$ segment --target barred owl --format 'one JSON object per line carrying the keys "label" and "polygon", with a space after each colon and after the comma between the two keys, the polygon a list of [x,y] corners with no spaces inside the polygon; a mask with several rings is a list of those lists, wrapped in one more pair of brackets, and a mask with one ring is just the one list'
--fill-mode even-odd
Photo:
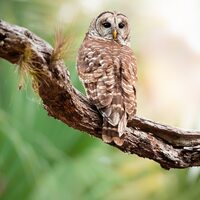
{"label": "barred owl", "polygon": [[128,119],[136,114],[136,91],[135,87],[136,77],[136,60],[130,46],[130,29],[127,17],[123,14],[115,12],[106,11],[97,16],[90,24],[89,29],[79,50],[77,61],[77,66],[79,77],[83,82],[88,96],[91,101],[97,108],[103,117],[102,134],[102,138],[104,142],[109,143],[113,142],[120,146],[124,143],[124,135]]}

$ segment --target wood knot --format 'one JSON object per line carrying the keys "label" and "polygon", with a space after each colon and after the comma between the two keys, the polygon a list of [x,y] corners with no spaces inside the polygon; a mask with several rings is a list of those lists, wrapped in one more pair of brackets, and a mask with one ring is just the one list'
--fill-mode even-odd
{"label": "wood knot", "polygon": [[1,41],[5,40],[6,36],[6,34],[4,33],[0,33],[0,41]]}

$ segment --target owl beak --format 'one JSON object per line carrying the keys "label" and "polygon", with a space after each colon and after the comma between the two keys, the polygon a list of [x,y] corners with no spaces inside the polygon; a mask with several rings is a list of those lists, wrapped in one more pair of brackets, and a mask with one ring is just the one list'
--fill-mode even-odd
{"label": "owl beak", "polygon": [[116,40],[117,40],[117,32],[115,28],[113,31],[113,39]]}

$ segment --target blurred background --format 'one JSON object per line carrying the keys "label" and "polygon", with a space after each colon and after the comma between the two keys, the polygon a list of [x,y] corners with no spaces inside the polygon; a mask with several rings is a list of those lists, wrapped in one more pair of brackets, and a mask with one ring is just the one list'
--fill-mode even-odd
{"label": "blurred background", "polygon": [[[26,80],[26,85],[22,91],[18,90],[19,78],[16,67],[4,60],[0,59],[0,199],[7,200],[99,200],[103,199],[108,200],[167,200],[171,199],[180,200],[199,200],[200,190],[199,168],[166,171],[153,161],[132,155],[127,155],[95,138],[68,127],[59,121],[47,116],[47,112],[43,109],[41,100],[32,91],[30,81]],[[200,0],[171,0],[167,1],[151,0],[72,0],[0,0],[0,18],[14,24],[26,27],[53,45],[55,31],[58,26],[62,27],[70,40],[70,55],[66,60],[74,86],[83,92],[83,88],[78,79],[75,67],[75,62],[78,49],[88,28],[90,21],[102,11],[109,10],[120,11],[128,16],[132,27],[132,47],[137,57],[139,80],[137,86],[138,115],[167,124],[189,129],[200,129],[200,65],[200,14],[199,10]]]}

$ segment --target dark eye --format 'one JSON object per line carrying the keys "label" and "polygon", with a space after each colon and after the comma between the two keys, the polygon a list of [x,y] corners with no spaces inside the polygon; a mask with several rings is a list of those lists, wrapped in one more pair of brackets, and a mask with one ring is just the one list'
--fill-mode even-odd
{"label": "dark eye", "polygon": [[111,26],[112,25],[108,22],[104,22],[102,25],[106,28],[110,28]]}
{"label": "dark eye", "polygon": [[118,24],[118,26],[120,29],[124,28],[125,24],[122,22]]}

